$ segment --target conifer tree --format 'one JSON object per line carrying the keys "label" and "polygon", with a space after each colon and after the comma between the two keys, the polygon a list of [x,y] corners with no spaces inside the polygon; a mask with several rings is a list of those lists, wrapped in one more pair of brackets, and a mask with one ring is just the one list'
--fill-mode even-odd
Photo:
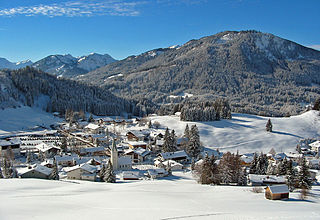
{"label": "conifer tree", "polygon": [[49,177],[49,179],[54,180],[59,180],[59,175],[57,163],[55,157],[53,160],[53,164],[52,171]]}
{"label": "conifer tree", "polygon": [[256,169],[256,174],[265,175],[267,170],[268,164],[268,160],[266,156],[266,155],[261,152],[261,153],[258,158]]}
{"label": "conifer tree", "polygon": [[165,132],[164,138],[164,142],[162,148],[162,152],[170,152],[170,143],[171,145],[170,140],[171,142],[170,138],[171,140],[170,135],[168,127]]}
{"label": "conifer tree", "polygon": [[320,97],[318,97],[315,101],[313,106],[313,110],[315,110],[319,111],[320,109]]}
{"label": "conifer tree", "polygon": [[289,188],[290,192],[294,192],[292,191],[294,190],[297,183],[297,174],[294,168],[291,160],[289,160],[287,166],[287,175],[286,173],[287,184]]}
{"label": "conifer tree", "polygon": [[257,168],[258,158],[256,153],[254,153],[253,159],[250,166],[250,170],[249,173],[252,174],[257,174]]}
{"label": "conifer tree", "polygon": [[212,174],[212,169],[210,161],[208,155],[206,154],[205,158],[204,158],[201,166],[201,170],[199,182],[202,184],[209,184],[213,183]]}
{"label": "conifer tree", "polygon": [[100,179],[100,181],[104,181],[105,174],[106,170],[106,167],[104,163],[102,167],[103,168],[101,168],[99,173]]}
{"label": "conifer tree", "polygon": [[304,189],[311,189],[312,183],[310,177],[309,167],[307,165],[305,157],[302,157],[300,161],[300,169],[298,173],[298,187]]}
{"label": "conifer tree", "polygon": [[190,132],[190,139],[189,144],[186,149],[188,155],[192,158],[198,159],[197,158],[199,155],[201,150],[200,139],[199,133],[198,129],[196,125],[192,125]]}
{"label": "conifer tree", "polygon": [[268,132],[272,132],[272,124],[270,119],[268,119],[268,121],[266,125],[266,131]]}
{"label": "conifer tree", "polygon": [[170,136],[170,150],[171,152],[175,152],[177,149],[177,141],[175,133],[175,130],[172,130]]}
{"label": "conifer tree", "polygon": [[190,137],[190,132],[188,124],[187,124],[184,131],[184,138],[187,138],[189,141]]}
{"label": "conifer tree", "polygon": [[29,164],[33,161],[33,159],[32,155],[30,151],[27,151],[26,163]]}
{"label": "conifer tree", "polygon": [[113,167],[110,160],[108,162],[104,176],[104,182],[113,183],[117,182],[116,181],[116,177],[113,170]]}
{"label": "conifer tree", "polygon": [[91,113],[88,119],[88,122],[94,122],[94,120],[92,115]]}
{"label": "conifer tree", "polygon": [[3,178],[4,178],[2,172],[1,165],[0,167],[0,179]]}
{"label": "conifer tree", "polygon": [[268,162],[268,165],[266,173],[268,175],[276,175],[277,169],[276,171],[276,167],[277,166],[273,165],[274,164],[270,162],[269,164]]}

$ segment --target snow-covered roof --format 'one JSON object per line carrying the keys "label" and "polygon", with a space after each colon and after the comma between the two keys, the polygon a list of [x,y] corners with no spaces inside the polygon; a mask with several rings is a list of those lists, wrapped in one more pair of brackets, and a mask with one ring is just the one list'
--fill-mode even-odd
{"label": "snow-covered roof", "polygon": [[156,145],[161,146],[163,146],[164,142],[164,140],[156,140]]}
{"label": "snow-covered roof", "polygon": [[135,146],[147,145],[147,143],[143,141],[132,141],[128,142],[130,144],[128,145]]}
{"label": "snow-covered roof", "polygon": [[103,147],[89,147],[85,148],[81,148],[80,152],[83,153],[92,153],[104,151],[107,150]]}
{"label": "snow-covered roof", "polygon": [[173,160],[167,160],[163,162],[162,162],[158,160],[157,160],[153,163],[156,165],[160,164],[161,163],[166,166],[168,166],[170,164],[171,167],[179,166],[183,167],[183,166],[182,164],[177,162]]}
{"label": "snow-covered roof", "polygon": [[248,157],[243,155],[243,156],[240,157],[240,159],[246,163],[251,163],[253,161],[253,157]]}
{"label": "snow-covered roof", "polygon": [[320,146],[320,141],[319,140],[314,142],[308,145],[311,147],[314,148],[319,148]]}
{"label": "snow-covered roof", "polygon": [[289,190],[287,185],[283,184],[284,185],[276,185],[268,186],[268,187],[273,194],[288,193],[289,193]]}
{"label": "snow-covered roof", "polygon": [[15,138],[8,140],[0,140],[0,146],[9,146],[14,145],[21,144],[21,141],[19,139]]}
{"label": "snow-covered roof", "polygon": [[54,148],[58,150],[61,150],[61,148],[56,146],[52,143],[43,143],[43,142],[39,144],[34,147],[37,148],[39,151],[44,152],[48,151],[49,150]]}
{"label": "snow-covered roof", "polygon": [[135,179],[139,179],[140,177],[140,173],[137,171],[123,171],[122,173],[122,177],[124,178]]}
{"label": "snow-covered roof", "polygon": [[135,136],[139,138],[141,138],[145,136],[145,134],[141,131],[133,130],[131,130],[127,132],[127,134],[131,133]]}
{"label": "snow-covered roof", "polygon": [[185,151],[183,150],[181,151],[172,152],[168,152],[162,153],[160,154],[163,159],[166,160],[177,158],[181,158],[183,157],[187,158],[188,157]]}
{"label": "snow-covered roof", "polygon": [[266,183],[264,182],[271,183],[285,183],[286,181],[285,176],[268,175],[261,175],[253,174],[249,174],[249,178],[251,182],[260,183]]}
{"label": "snow-covered roof", "polygon": [[40,173],[42,173],[48,176],[51,174],[52,170],[52,169],[49,168],[39,164],[34,164],[34,165],[26,167],[21,168],[17,168],[17,171],[18,175],[22,175],[31,171],[36,171]]}
{"label": "snow-covered roof", "polygon": [[100,126],[96,124],[91,123],[89,124],[85,127],[85,129],[89,129],[94,130],[98,129]]}
{"label": "snow-covered roof", "polygon": [[72,160],[77,159],[80,157],[76,156],[64,155],[63,156],[61,155],[57,155],[54,157],[56,160],[56,162],[65,161],[74,161]]}
{"label": "snow-covered roof", "polygon": [[153,176],[161,174],[167,174],[167,171],[165,169],[161,168],[156,168],[158,169],[150,169],[148,170],[148,174],[151,176]]}
{"label": "snow-covered roof", "polygon": [[90,165],[86,163],[82,163],[84,164],[75,165],[77,166],[68,167],[64,169],[67,173],[68,172],[78,169],[82,169],[90,173],[95,173],[97,169],[95,166]]}
{"label": "snow-covered roof", "polygon": [[140,147],[136,149],[129,149],[124,153],[127,154],[128,154],[132,152],[139,155],[143,157],[149,154],[151,152],[143,148]]}

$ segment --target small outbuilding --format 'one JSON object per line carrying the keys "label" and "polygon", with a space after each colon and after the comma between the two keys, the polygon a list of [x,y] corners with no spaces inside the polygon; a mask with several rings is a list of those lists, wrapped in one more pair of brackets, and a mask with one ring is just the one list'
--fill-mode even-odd
{"label": "small outbuilding", "polygon": [[289,190],[287,185],[275,185],[271,186],[267,186],[265,190],[265,195],[266,199],[275,200],[288,199],[289,197]]}

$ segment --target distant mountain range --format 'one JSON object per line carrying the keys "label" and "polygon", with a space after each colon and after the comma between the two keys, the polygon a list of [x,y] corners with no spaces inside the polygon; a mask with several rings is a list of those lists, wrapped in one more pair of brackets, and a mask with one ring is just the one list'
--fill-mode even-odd
{"label": "distant mountain range", "polygon": [[266,115],[280,116],[296,114],[302,111],[305,105],[313,102],[320,93],[320,52],[268,33],[263,33],[256,31],[226,31],[196,40],[192,40],[181,46],[152,50],[137,56],[131,56],[123,60],[104,66],[74,79],[104,87],[115,94],[136,99],[147,99],[159,104],[169,103],[181,100],[184,94],[193,94],[192,99],[211,100],[220,97],[229,99],[233,111]]}
{"label": "distant mountain range", "polygon": [[26,66],[29,66],[33,64],[32,61],[28,60],[14,63],[15,62],[11,62],[4,58],[0,58],[0,69],[17,69],[22,68]]}
{"label": "distant mountain range", "polygon": [[26,66],[31,66],[48,73],[54,75],[61,77],[68,78],[74,77],[78,75],[87,73],[98,68],[117,61],[107,54],[103,55],[95,53],[92,53],[86,56],[74,57],[70,54],[64,55],[51,55],[44,58],[34,63],[29,60],[17,63],[13,63],[9,61],[4,58],[0,58],[0,69],[17,69],[22,68]]}

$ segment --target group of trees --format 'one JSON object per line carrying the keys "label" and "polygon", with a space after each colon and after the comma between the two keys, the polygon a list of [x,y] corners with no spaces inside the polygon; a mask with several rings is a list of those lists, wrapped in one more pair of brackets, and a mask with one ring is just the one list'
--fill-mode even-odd
{"label": "group of trees", "polygon": [[245,169],[241,166],[241,162],[239,154],[231,154],[230,152],[226,152],[222,157],[218,165],[216,162],[216,158],[213,156],[209,157],[207,154],[204,158],[199,171],[199,182],[202,184],[228,184],[247,185],[247,180],[246,173]]}

